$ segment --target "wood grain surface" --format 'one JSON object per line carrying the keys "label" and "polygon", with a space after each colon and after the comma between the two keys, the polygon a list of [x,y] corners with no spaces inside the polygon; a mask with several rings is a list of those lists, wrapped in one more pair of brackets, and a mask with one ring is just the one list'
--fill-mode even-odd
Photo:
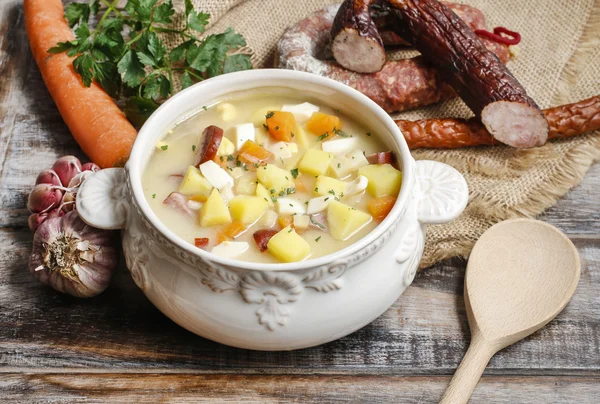
{"label": "wood grain surface", "polygon": [[[153,307],[133,282],[123,265],[108,290],[99,297],[85,300],[61,295],[37,283],[26,269],[32,236],[27,227],[26,197],[39,171],[51,165],[56,157],[70,153],[82,157],[49,96],[29,52],[23,24],[22,0],[1,0],[0,5],[0,402],[17,402],[236,401],[275,402],[376,402],[429,403],[438,401],[470,342],[462,295],[465,263],[455,260],[420,273],[414,283],[382,317],[352,335],[319,347],[291,352],[255,352],[226,347],[191,334],[174,324]],[[581,280],[573,300],[553,322],[530,337],[498,353],[490,363],[472,399],[472,403],[600,403],[600,164],[592,168],[583,182],[540,218],[564,230],[577,246],[582,260]]]}

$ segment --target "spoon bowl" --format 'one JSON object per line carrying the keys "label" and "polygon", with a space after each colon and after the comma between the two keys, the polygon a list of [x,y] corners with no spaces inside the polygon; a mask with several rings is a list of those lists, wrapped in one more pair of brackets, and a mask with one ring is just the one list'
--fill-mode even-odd
{"label": "spoon bowl", "polygon": [[471,345],[440,403],[466,403],[491,357],[498,351],[526,337],[544,326],[563,310],[575,292],[580,276],[580,262],[577,250],[570,240],[556,228],[544,222],[528,219],[515,219],[496,224],[483,234],[474,247],[468,262],[465,279],[465,304],[471,332]]}

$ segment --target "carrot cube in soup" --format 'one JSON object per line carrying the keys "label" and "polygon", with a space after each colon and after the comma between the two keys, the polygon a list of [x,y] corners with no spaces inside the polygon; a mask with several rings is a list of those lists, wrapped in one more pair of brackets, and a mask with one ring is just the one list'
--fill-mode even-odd
{"label": "carrot cube in soup", "polygon": [[267,150],[256,143],[248,139],[243,145],[239,151],[238,159],[244,163],[253,165],[256,164],[261,164],[268,160],[273,154]]}
{"label": "carrot cube in soup", "polygon": [[278,225],[282,228],[289,226],[293,226],[293,216],[289,215],[281,215],[283,216],[279,216],[277,220]]}
{"label": "carrot cube in soup", "polygon": [[266,123],[270,136],[276,140],[287,142],[291,142],[293,139],[293,133],[297,125],[293,114],[289,112],[279,111],[269,111],[266,116]]}
{"label": "carrot cube in soup", "polygon": [[228,225],[219,232],[217,236],[217,245],[225,241],[230,241],[236,238],[246,230],[246,227],[241,221],[235,220]]}
{"label": "carrot cube in soup", "polygon": [[320,112],[315,112],[309,119],[306,124],[307,129],[317,136],[321,136],[326,134],[330,135],[326,137],[332,136],[334,134],[334,130],[338,130],[342,128],[342,123],[339,117],[332,115],[325,114]]}
{"label": "carrot cube in soup", "polygon": [[382,221],[389,214],[393,207],[397,199],[395,196],[387,195],[372,199],[368,203],[368,210],[375,220]]}

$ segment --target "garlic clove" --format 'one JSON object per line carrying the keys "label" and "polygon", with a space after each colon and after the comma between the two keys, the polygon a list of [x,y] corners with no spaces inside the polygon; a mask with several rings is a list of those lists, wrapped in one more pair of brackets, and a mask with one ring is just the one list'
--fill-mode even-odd
{"label": "garlic clove", "polygon": [[82,166],[80,160],[74,156],[63,156],[57,160],[51,168],[56,172],[62,183],[65,186],[70,183],[71,179],[78,174],[82,172]]}
{"label": "garlic clove", "polygon": [[55,171],[51,169],[49,169],[41,172],[38,176],[36,180],[35,184],[49,184],[59,186],[63,186],[59,177]]}
{"label": "garlic clove", "polygon": [[31,213],[39,213],[46,212],[56,207],[61,203],[63,196],[63,192],[52,185],[44,183],[35,185],[28,198],[27,207]]}

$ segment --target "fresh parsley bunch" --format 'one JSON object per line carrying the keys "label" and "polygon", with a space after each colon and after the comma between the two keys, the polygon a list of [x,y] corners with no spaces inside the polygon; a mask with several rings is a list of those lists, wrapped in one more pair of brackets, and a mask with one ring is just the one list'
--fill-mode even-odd
{"label": "fresh parsley bunch", "polygon": [[[185,0],[185,24],[181,30],[172,26],[175,11],[171,0],[160,3],[156,0],[128,0],[123,10],[116,7],[118,0],[93,0],[88,3],[70,3],[65,10],[65,17],[70,27],[74,29],[76,38],[69,42],[61,42],[49,50],[50,54],[66,52],[68,56],[75,57],[73,64],[75,71],[80,75],[85,86],[89,87],[93,80],[97,82],[114,98],[126,97],[125,113],[132,122],[139,125],[157,108],[159,103],[174,94],[174,80],[177,75],[184,89],[196,82],[222,74],[252,68],[249,55],[234,52],[246,45],[245,39],[231,28],[222,33],[205,36],[202,40],[197,36],[204,32],[210,18],[209,14],[196,11],[190,0]],[[170,33],[180,38],[180,43],[169,52],[160,37],[159,33]],[[90,19],[93,15],[98,22],[94,28],[90,30]]]}

